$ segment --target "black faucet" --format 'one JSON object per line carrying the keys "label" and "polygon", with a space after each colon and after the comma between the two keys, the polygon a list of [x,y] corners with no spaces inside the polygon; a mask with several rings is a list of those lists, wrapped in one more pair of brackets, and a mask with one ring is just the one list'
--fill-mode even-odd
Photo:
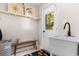
{"label": "black faucet", "polygon": [[69,22],[66,22],[64,26],[64,30],[66,26],[67,23],[69,27],[68,26],[68,31],[67,35],[70,36],[71,36],[70,26]]}

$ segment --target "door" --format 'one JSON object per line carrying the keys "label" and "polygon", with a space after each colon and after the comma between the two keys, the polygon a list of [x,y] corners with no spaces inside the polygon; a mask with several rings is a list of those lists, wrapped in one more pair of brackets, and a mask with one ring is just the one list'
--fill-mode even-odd
{"label": "door", "polygon": [[55,11],[54,7],[55,9],[54,4],[52,4],[45,6],[42,10],[42,24],[43,22],[42,27],[42,48],[48,51],[50,50],[50,49],[49,45],[50,47],[49,42],[49,38],[47,37],[51,36],[54,36],[55,32],[54,34],[54,28],[50,30],[47,30],[45,24],[45,15],[49,12],[53,11],[54,12]]}

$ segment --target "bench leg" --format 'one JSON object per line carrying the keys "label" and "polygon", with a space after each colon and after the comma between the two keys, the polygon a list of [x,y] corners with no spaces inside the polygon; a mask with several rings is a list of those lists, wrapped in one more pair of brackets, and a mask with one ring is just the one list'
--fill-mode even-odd
{"label": "bench leg", "polygon": [[33,48],[37,49],[36,41],[34,41],[33,44]]}
{"label": "bench leg", "polygon": [[17,46],[15,44],[14,49],[14,56],[16,56],[16,48]]}

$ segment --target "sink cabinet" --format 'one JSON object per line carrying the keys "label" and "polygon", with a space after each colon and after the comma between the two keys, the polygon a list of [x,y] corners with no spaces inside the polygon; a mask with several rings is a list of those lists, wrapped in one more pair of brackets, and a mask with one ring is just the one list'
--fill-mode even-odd
{"label": "sink cabinet", "polygon": [[59,56],[75,56],[79,55],[78,51],[79,53],[79,48],[78,50],[79,46],[78,39],[77,41],[73,40],[66,39],[68,40],[65,39],[67,38],[61,38],[53,37],[49,37],[50,49],[50,54],[52,55],[53,54]]}

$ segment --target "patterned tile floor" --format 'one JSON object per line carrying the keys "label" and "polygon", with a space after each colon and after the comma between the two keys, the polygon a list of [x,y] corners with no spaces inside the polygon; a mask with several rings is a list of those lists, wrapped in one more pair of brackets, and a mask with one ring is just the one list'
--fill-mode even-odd
{"label": "patterned tile floor", "polygon": [[50,54],[46,51],[42,49],[39,50],[34,52],[33,52],[29,54],[23,55],[26,56],[50,56]]}

